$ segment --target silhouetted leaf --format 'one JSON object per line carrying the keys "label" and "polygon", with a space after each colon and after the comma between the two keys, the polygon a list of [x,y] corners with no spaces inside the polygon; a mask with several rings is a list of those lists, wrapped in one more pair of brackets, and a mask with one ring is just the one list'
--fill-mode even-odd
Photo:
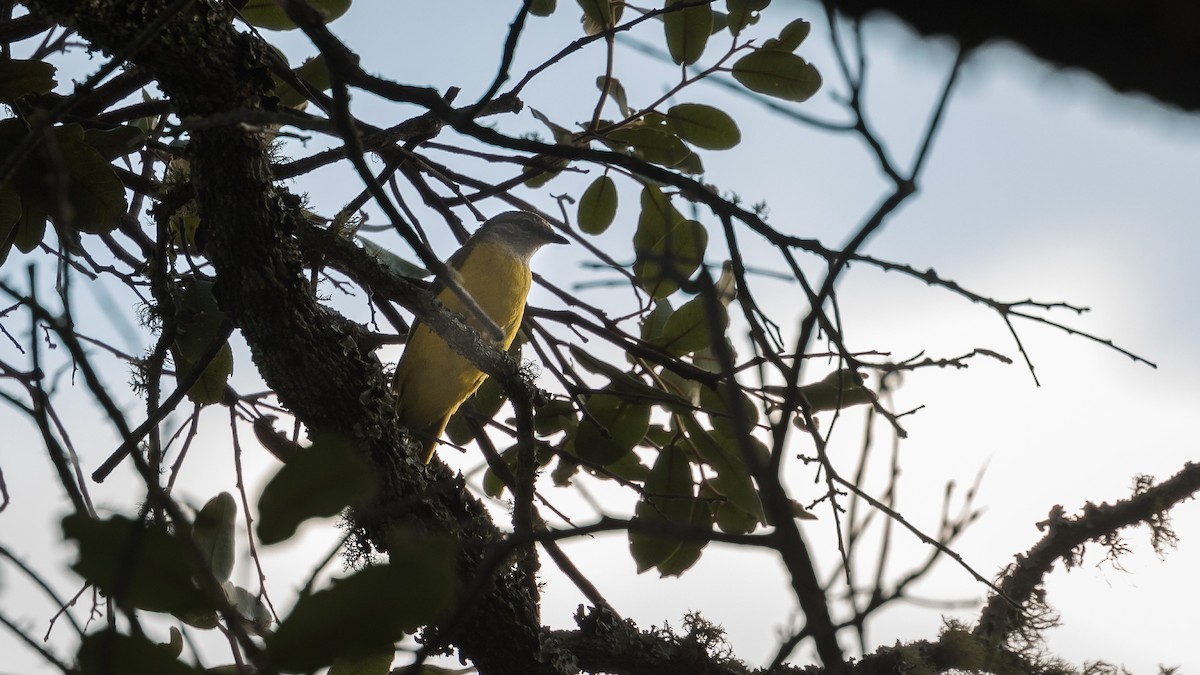
{"label": "silhouetted leaf", "polygon": [[135,126],[120,126],[110,129],[89,129],[84,132],[84,141],[93,148],[107,161],[111,161],[138,151],[145,143],[146,137],[142,130]]}
{"label": "silhouetted leaf", "polygon": [[185,613],[209,608],[209,602],[193,581],[192,570],[181,541],[172,536],[165,527],[144,525],[121,516],[113,516],[106,520],[97,520],[81,514],[72,514],[62,519],[64,537],[78,542],[79,557],[71,568],[121,605],[158,612]]}
{"label": "silhouetted leaf", "polygon": [[[635,521],[683,525],[690,523],[694,498],[694,481],[691,464],[682,450],[671,444],[661,450],[645,482],[645,496],[635,508]],[[671,557],[680,547],[682,539],[629,529],[630,551],[640,573],[656,566]]]}
{"label": "silhouetted leaf", "polygon": [[593,463],[603,465],[616,461],[630,452],[644,437],[648,428],[651,405],[608,393],[590,395],[585,406],[592,418],[581,419],[572,443],[576,456]]}
{"label": "silhouetted leaf", "polygon": [[745,87],[753,91],[786,100],[800,102],[807,100],[818,90],[821,84],[821,78],[816,68],[800,57],[789,52],[766,49],[759,49],[741,58],[733,65],[732,72],[734,78]]}
{"label": "silhouetted leaf", "polygon": [[[273,0],[249,0],[240,12],[246,21],[255,27],[277,31],[291,30],[297,27],[287,16],[281,7]],[[308,4],[320,12],[324,21],[328,23],[338,18],[348,10],[351,4],[351,0],[308,0]]]}
{"label": "silhouetted leaf", "polygon": [[608,175],[602,175],[595,179],[584,192],[579,202],[577,219],[580,229],[587,234],[596,235],[603,233],[611,224],[614,220],[618,204],[618,195],[615,183]]}
{"label": "silhouetted leaf", "polygon": [[256,529],[260,540],[266,544],[278,543],[291,537],[302,522],[311,517],[334,517],[350,505],[367,501],[376,487],[374,473],[357,447],[348,439],[328,436],[317,438],[311,446],[300,450],[271,479],[264,488],[258,502],[259,516]]}
{"label": "silhouetted leaf", "polygon": [[[708,544],[710,539],[697,539],[682,540],[679,546],[669,557],[658,564],[656,568],[662,577],[680,576],[700,559],[703,550]],[[711,529],[714,522],[714,515],[710,502],[698,499],[693,499],[689,523],[692,527]]]}
{"label": "silhouetted leaf", "polygon": [[[213,293],[214,282],[196,279],[183,282],[174,296],[176,335],[171,350],[178,378],[184,378],[197,367],[211,345],[223,339],[222,326],[226,316],[220,309]],[[200,377],[188,392],[188,398],[195,403],[203,405],[217,403],[223,400],[226,384],[234,368],[232,352],[226,341],[204,368]]]}
{"label": "silhouetted leaf", "polygon": [[758,13],[770,4],[770,0],[727,0],[726,4],[728,11],[728,23],[731,33],[738,34],[747,26],[758,22]]}
{"label": "silhouetted leaf", "polygon": [[778,37],[764,41],[763,49],[772,49],[790,52],[794,52],[810,34],[811,24],[803,19],[796,19],[785,26],[781,31]]}
{"label": "silhouetted leaf", "polygon": [[[713,18],[711,6],[707,4],[702,4],[675,11],[670,11],[662,15],[667,46],[672,59],[676,64],[689,65],[695,63],[700,57],[712,32]],[[681,3],[684,0],[666,0],[666,8]]]}
{"label": "silhouetted leaf", "polygon": [[723,305],[715,302],[715,313],[708,307],[709,301],[705,296],[696,296],[677,309],[666,322],[661,336],[654,343],[662,347],[670,354],[678,356],[705,349],[711,345],[715,336],[723,335],[728,326],[728,317]]}
{"label": "silhouetted leaf", "polygon": [[227,492],[222,492],[208,501],[196,516],[192,526],[192,536],[208,561],[213,575],[219,581],[223,582],[229,579],[233,569],[235,558],[235,520],[237,513],[237,508],[234,498]]}
{"label": "silhouetted leaf", "polygon": [[532,0],[529,4],[529,13],[535,16],[546,17],[552,15],[556,8],[557,0]]}
{"label": "silhouetted leaf", "polygon": [[390,672],[395,653],[392,649],[382,653],[352,658],[336,658],[326,675],[386,675]]}
{"label": "silhouetted leaf", "polygon": [[708,415],[714,431],[729,439],[734,439],[738,437],[739,433],[733,422],[732,411],[737,409],[746,426],[746,430],[752,430],[757,423],[759,416],[759,409],[747,395],[739,389],[733,394],[735,409],[729,400],[730,393],[726,385],[722,384],[715,390],[709,387],[702,387],[699,393],[701,406]]}
{"label": "silhouetted leaf", "polygon": [[628,104],[626,93],[622,84],[618,79],[601,75],[596,78],[597,89],[605,92],[605,86],[607,82],[607,96],[616,102],[623,117],[628,117],[632,112]]}
{"label": "silhouetted leaf", "polygon": [[670,167],[680,162],[689,155],[690,151],[679,137],[663,129],[644,125],[622,128],[607,134],[608,140],[629,146],[633,151],[634,156],[648,162]]}
{"label": "silhouetted leaf", "polygon": [[49,93],[56,85],[55,75],[56,67],[44,61],[26,60],[18,60],[0,57],[0,102],[11,103],[19,97],[32,94],[36,95]]}
{"label": "silhouetted leaf", "polygon": [[684,140],[698,147],[714,150],[722,150],[732,148],[740,142],[740,132],[734,120],[724,112],[716,108],[701,104],[685,103],[672,106],[668,111],[666,117],[668,125]]}
{"label": "silhouetted leaf", "polygon": [[368,567],[332,583],[330,587],[299,599],[292,611],[265,642],[271,663],[287,672],[309,672],[334,662],[338,658],[359,658],[391,652],[392,645],[410,631],[440,619],[450,607],[457,592],[457,568],[453,541],[447,537],[407,537],[389,544],[390,560],[388,564]]}
{"label": "silhouetted leaf", "polygon": [[584,12],[583,27],[586,35],[594,35],[615,25],[619,22],[625,3],[621,0],[576,0]]}
{"label": "silhouetted leaf", "polygon": [[124,635],[110,630],[103,630],[84,636],[76,658],[79,665],[79,674],[84,675],[199,675],[203,673],[177,660],[169,647],[153,643],[143,636]]}
{"label": "silhouetted leaf", "polygon": [[660,215],[644,207],[634,239],[636,259],[633,270],[640,284],[656,299],[664,298],[678,290],[682,282],[691,277],[702,261],[707,246],[708,234],[703,225],[693,220],[679,220],[667,225],[660,219]]}
{"label": "silhouetted leaf", "polygon": [[[704,429],[689,415],[681,417],[692,448],[703,461],[718,474],[707,481],[712,488],[736,507],[760,520],[764,518],[761,504],[750,473],[740,450],[737,439],[729,439]],[[761,445],[762,444],[752,437],[746,437],[744,442]]]}
{"label": "silhouetted leaf", "polygon": [[[855,405],[873,403],[876,399],[876,393],[859,383],[861,376],[856,378],[853,369],[840,369],[831,373],[818,382],[800,386],[799,390],[810,405],[812,412],[835,410]],[[786,396],[786,387],[775,385],[768,385],[763,387],[764,392],[779,398]]]}
{"label": "silhouetted leaf", "polygon": [[299,67],[293,69],[295,76],[308,85],[312,92],[307,93],[296,89],[291,83],[283,81],[276,75],[272,75],[275,83],[274,95],[279,98],[279,104],[290,108],[299,109],[303,108],[309,100],[311,93],[329,90],[332,86],[330,74],[324,55],[318,55],[305,60]]}

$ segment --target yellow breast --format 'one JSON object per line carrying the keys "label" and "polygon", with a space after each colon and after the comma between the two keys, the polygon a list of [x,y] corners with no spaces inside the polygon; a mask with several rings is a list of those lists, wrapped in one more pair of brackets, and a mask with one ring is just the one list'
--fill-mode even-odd
{"label": "yellow breast", "polygon": [[[409,430],[421,436],[430,457],[450,417],[464,401],[474,393],[486,376],[427,327],[421,324],[412,332],[397,369],[394,383],[399,419]],[[458,269],[460,285],[502,330],[505,337],[496,347],[507,350],[519,329],[532,279],[528,264],[515,256],[506,254],[502,247],[490,242],[481,242],[474,247]],[[452,290],[445,288],[436,296],[448,309],[461,315],[486,338],[487,334]]]}

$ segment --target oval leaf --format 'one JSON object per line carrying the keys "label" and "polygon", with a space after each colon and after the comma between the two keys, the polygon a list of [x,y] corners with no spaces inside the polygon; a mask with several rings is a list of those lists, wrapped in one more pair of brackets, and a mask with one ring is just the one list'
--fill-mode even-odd
{"label": "oval leaf", "polygon": [[737,34],[747,26],[757,23],[760,11],[766,8],[771,0],[727,0],[726,4],[728,11],[727,23],[732,33]]}
{"label": "oval leaf", "polygon": [[407,632],[435,621],[444,615],[456,595],[455,558],[452,542],[447,538],[429,537],[405,542],[403,546],[388,546],[392,552],[389,564],[369,567],[333,583],[329,588],[301,598],[266,643],[272,664],[286,672],[311,672],[340,658],[355,659],[388,652]]}
{"label": "oval leaf", "polygon": [[121,516],[114,516],[106,520],[97,520],[81,514],[72,514],[62,520],[63,537],[78,542],[79,558],[71,567],[85,579],[122,605],[151,611],[184,614],[208,609],[211,605],[195,583],[182,542],[170,534],[165,527],[145,525]]}
{"label": "oval leaf", "polygon": [[674,106],[668,110],[666,118],[670,128],[687,142],[702,148],[714,150],[725,150],[736,146],[741,140],[740,131],[735,122],[728,114],[714,107],[700,104],[685,103]]}
{"label": "oval leaf", "polygon": [[43,61],[7,59],[3,57],[0,61],[0,102],[9,103],[22,96],[50,93],[56,85],[55,75],[56,67]]}
{"label": "oval leaf", "polygon": [[802,102],[811,97],[820,88],[821,80],[819,72],[804,59],[789,52],[764,49],[760,49],[740,59],[733,65],[732,72],[734,78],[745,87],[753,91],[789,101]]}
{"label": "oval leaf", "polygon": [[615,183],[607,174],[597,178],[585,191],[580,199],[578,210],[578,223],[581,230],[587,234],[596,235],[603,233],[611,224],[614,220],[618,204],[618,197]]}
{"label": "oval leaf", "polygon": [[[681,542],[678,548],[669,557],[658,564],[656,568],[662,577],[678,576],[691,567],[699,560],[704,549],[709,543],[710,539],[690,539]],[[714,514],[710,501],[696,499],[692,501],[691,526],[711,529],[714,522]]]}
{"label": "oval leaf", "polygon": [[[281,31],[291,30],[297,27],[275,0],[249,0],[241,11],[242,17],[250,24],[258,28]],[[326,23],[333,21],[346,12],[350,8],[351,0],[308,0],[309,5],[318,10]]]}
{"label": "oval leaf", "polygon": [[[690,523],[694,501],[694,479],[691,465],[684,451],[671,444],[663,449],[656,460],[645,483],[645,498],[636,506],[634,521],[667,524],[673,523],[682,524]],[[681,539],[631,529],[629,533],[630,549],[639,573],[651,568],[670,558],[681,547]]]}
{"label": "oval leaf", "polygon": [[782,29],[776,42],[775,48],[793,52],[797,49],[808,36],[811,30],[811,24],[807,21],[803,19],[796,19],[789,23]]}
{"label": "oval leaf", "polygon": [[237,507],[234,498],[228,492],[223,492],[209,500],[197,515],[193,523],[192,531],[193,537],[208,561],[214,577],[219,581],[223,582],[229,579],[233,570],[235,549],[234,530]]}
{"label": "oval leaf", "polygon": [[109,630],[102,630],[83,637],[76,659],[79,671],[86,674],[99,673],[120,673],[124,675],[200,675],[204,672],[176,660],[177,653],[173,654],[171,647],[154,643],[142,636],[125,635]]}
{"label": "oval leaf", "polygon": [[682,220],[665,229],[657,239],[649,239],[648,244],[639,245],[635,236],[635,256],[634,273],[645,290],[657,299],[665,298],[677,290],[684,281],[691,277],[702,262],[707,245],[708,232],[704,226],[693,220]]}
{"label": "oval leaf", "polygon": [[646,126],[634,126],[617,130],[608,134],[607,139],[630,147],[636,157],[655,164],[671,167],[684,160],[691,152],[679,137],[662,129]]}
{"label": "oval leaf", "polygon": [[723,335],[728,325],[728,316],[725,307],[716,302],[716,316],[709,312],[708,301],[704,296],[697,296],[688,301],[672,314],[666,322],[661,337],[655,342],[676,357],[710,347],[715,336]]}
{"label": "oval leaf", "polygon": [[[691,65],[701,57],[713,28],[713,13],[710,5],[704,4],[666,12],[663,16],[667,46],[672,59],[676,64]],[[681,4],[684,0],[667,0],[665,6],[669,8],[675,5]]]}
{"label": "oval leaf", "polygon": [[580,423],[573,440],[573,448],[577,456],[592,463],[603,465],[617,461],[629,453],[645,436],[649,427],[651,406],[611,394],[596,394],[589,397],[585,407],[592,417],[585,417]]}
{"label": "oval leaf", "polygon": [[324,437],[314,441],[313,445],[299,450],[269,481],[258,501],[259,513],[256,533],[264,544],[278,543],[291,537],[304,520],[315,517],[333,517],[352,504],[368,500],[376,485],[373,472],[355,445],[347,439]]}

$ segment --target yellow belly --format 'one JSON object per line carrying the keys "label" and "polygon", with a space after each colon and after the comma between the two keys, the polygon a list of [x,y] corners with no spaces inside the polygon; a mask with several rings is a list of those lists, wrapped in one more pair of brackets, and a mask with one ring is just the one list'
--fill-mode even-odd
{"label": "yellow belly", "polygon": [[[424,325],[418,325],[410,334],[408,342],[397,368],[394,383],[398,414],[402,424],[420,438],[428,463],[449,419],[462,403],[474,393],[487,376]],[[531,275],[526,262],[501,254],[495,244],[483,243],[475,247],[459,269],[460,284],[484,311],[504,331],[504,339],[496,347],[506,350],[511,344],[520,325],[531,281]],[[466,318],[468,324],[487,336],[456,295],[450,289],[443,289],[436,297],[449,309]]]}

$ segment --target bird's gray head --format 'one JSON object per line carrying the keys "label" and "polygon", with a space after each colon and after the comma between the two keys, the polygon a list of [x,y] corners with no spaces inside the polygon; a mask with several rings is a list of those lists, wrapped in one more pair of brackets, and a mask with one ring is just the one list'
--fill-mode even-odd
{"label": "bird's gray head", "polygon": [[510,211],[498,215],[488,220],[472,237],[478,241],[486,241],[500,243],[512,249],[515,254],[527,260],[542,246],[553,243],[568,244],[568,240],[557,233],[544,218],[534,213],[523,211]]}

